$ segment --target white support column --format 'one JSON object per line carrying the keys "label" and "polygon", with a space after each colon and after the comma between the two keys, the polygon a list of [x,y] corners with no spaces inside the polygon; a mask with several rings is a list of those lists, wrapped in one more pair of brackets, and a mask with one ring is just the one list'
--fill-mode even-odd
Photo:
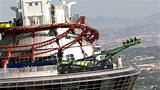
{"label": "white support column", "polygon": [[118,59],[118,68],[123,68],[122,60],[120,56]]}

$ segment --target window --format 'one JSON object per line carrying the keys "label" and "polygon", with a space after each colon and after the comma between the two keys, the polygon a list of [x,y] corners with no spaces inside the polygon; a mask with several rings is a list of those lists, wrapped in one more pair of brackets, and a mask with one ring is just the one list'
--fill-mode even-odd
{"label": "window", "polygon": [[68,54],[67,56],[66,54],[66,59],[69,60],[75,60],[74,55],[72,54]]}
{"label": "window", "polygon": [[43,60],[47,60],[49,58],[47,57],[43,57]]}
{"label": "window", "polygon": [[9,60],[9,64],[14,64],[15,60]]}
{"label": "window", "polygon": [[70,39],[72,37],[67,35],[65,37],[66,39]]}
{"label": "window", "polygon": [[95,47],[94,50],[94,52],[98,52],[101,51],[101,47]]}
{"label": "window", "polygon": [[56,54],[52,56],[52,60],[56,60],[57,62],[58,58],[57,54]]}
{"label": "window", "polygon": [[38,6],[38,2],[35,2],[35,6]]}
{"label": "window", "polygon": [[51,56],[48,56],[48,60],[51,60]]}
{"label": "window", "polygon": [[32,6],[32,3],[30,1],[29,6]]}
{"label": "window", "polygon": [[44,59],[41,57],[39,57],[39,61],[42,61]]}

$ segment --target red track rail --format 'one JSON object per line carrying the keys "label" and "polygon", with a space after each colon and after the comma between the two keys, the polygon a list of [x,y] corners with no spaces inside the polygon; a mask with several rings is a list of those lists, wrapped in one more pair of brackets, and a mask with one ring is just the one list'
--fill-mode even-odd
{"label": "red track rail", "polygon": [[[49,30],[47,29],[52,30],[54,30],[54,32],[57,32],[57,29],[60,28],[68,28],[68,30],[60,35],[58,35],[55,37],[51,39],[38,43],[36,43],[28,45],[0,45],[0,48],[1,50],[4,49],[6,50],[6,55],[2,58],[2,62],[3,66],[2,64],[3,68],[6,63],[7,58],[8,59],[15,58],[19,58],[32,56],[41,54],[54,51],[56,50],[60,51],[61,54],[63,50],[64,50],[72,45],[77,42],[80,44],[82,44],[82,39],[84,38],[89,42],[92,44],[93,42],[99,38],[99,34],[94,28],[87,26],[84,25],[84,23],[85,17],[81,17],[79,21],[77,23],[71,24],[53,24],[37,26],[21,27],[15,27],[7,29],[1,29],[0,27],[0,33],[3,33],[8,32],[13,33],[13,38],[14,38],[16,33],[24,31],[28,31],[32,32],[33,38],[35,34],[35,32],[40,31]],[[32,48],[43,45],[47,45],[52,43],[56,41],[59,46],[59,48],[53,48],[43,52],[37,53],[29,53],[26,55],[15,57],[9,57],[9,53],[12,48],[21,48],[32,47]],[[60,46],[59,43],[57,41],[69,34],[69,32],[74,32],[75,30],[75,28],[81,29],[80,34],[76,35],[75,39],[74,40],[70,42],[65,44],[66,45]]]}

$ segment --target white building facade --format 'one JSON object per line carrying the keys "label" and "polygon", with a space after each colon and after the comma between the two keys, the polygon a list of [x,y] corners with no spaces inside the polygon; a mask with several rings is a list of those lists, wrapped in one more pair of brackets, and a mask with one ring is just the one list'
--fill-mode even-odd
{"label": "white building facade", "polygon": [[[21,12],[22,13],[23,23],[24,26],[29,26],[51,24],[70,23],[74,23],[72,22],[71,21],[71,6],[75,4],[75,2],[71,2],[67,0],[60,0],[60,4],[55,6],[56,5],[50,4],[50,0],[20,0],[19,5],[20,3],[21,8],[19,8],[19,12]],[[80,47],[80,45],[78,42],[74,44],[68,48],[63,51],[63,59],[65,60],[69,60],[70,56],[74,59],[77,60],[77,59],[81,59],[87,56],[91,56],[93,54],[93,50],[91,44],[84,39],[83,38],[82,47]],[[38,35],[33,38],[31,37],[26,37],[19,40],[17,44],[22,45],[33,44],[33,42],[34,40],[34,43],[38,43],[46,41],[56,37],[53,35],[49,36],[46,35],[48,34],[54,31],[48,30],[44,31],[40,31],[35,33]],[[45,46],[39,47],[37,47],[35,53],[44,51],[44,49],[51,48],[59,48],[59,47],[56,42],[52,42],[54,43]],[[71,38],[64,37],[61,39],[59,41],[60,46],[62,46],[74,40],[76,38],[72,38],[75,36],[70,34],[71,35],[66,35],[70,37]],[[57,51],[52,51],[44,54],[34,56],[36,57],[40,57],[52,55],[55,53],[59,52]],[[68,28],[58,28],[57,33],[58,31],[58,36],[68,30]],[[20,37],[28,35],[32,33],[25,33],[22,35],[17,36],[17,40]],[[45,35],[43,34],[47,34]],[[78,32],[78,29],[77,30]],[[43,35],[40,35],[41,34]]]}

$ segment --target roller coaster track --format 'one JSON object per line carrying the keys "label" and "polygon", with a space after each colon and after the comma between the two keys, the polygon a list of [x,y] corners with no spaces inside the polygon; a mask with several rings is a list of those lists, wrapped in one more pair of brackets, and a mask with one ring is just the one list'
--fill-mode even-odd
{"label": "roller coaster track", "polygon": [[[82,39],[84,39],[85,38],[88,42],[92,44],[93,42],[99,38],[99,34],[94,28],[84,25],[84,22],[85,18],[83,17],[81,17],[79,21],[75,23],[71,24],[53,24],[37,26],[33,26],[19,27],[4,28],[0,28],[0,33],[4,33],[9,32],[13,34],[13,37],[17,36],[16,35],[16,33],[23,32],[27,31],[32,33],[32,37],[33,39],[36,35],[35,33],[39,31],[52,30],[57,34],[56,36],[48,40],[41,42],[25,45],[0,45],[0,50],[5,49],[6,53],[6,54],[3,58],[2,56],[2,61],[3,65],[1,66],[5,66],[4,65],[8,59],[17,58],[19,58],[28,57],[45,53],[51,52],[57,50],[59,51],[57,52],[61,52],[77,42],[81,44],[82,44]],[[58,48],[54,48],[50,49],[37,53],[29,53],[25,55],[16,57],[9,57],[9,51],[10,53],[13,48],[24,48],[28,47],[35,48],[48,45],[52,43],[55,42],[57,43],[59,47]],[[66,36],[71,32],[75,32],[76,29],[79,29],[80,31],[80,33],[76,34],[73,40],[69,42],[62,46],[59,45],[59,40]],[[66,28],[67,30],[63,33],[59,35],[57,33],[58,31],[56,30],[62,30],[57,28]]]}
{"label": "roller coaster track", "polygon": [[[77,65],[82,66],[86,66],[91,63],[95,64],[96,65],[101,64],[99,63],[103,63],[107,61],[115,55],[126,49],[128,49],[128,48],[139,44],[143,41],[142,40],[135,37],[134,39],[130,39],[129,41],[129,39],[125,42],[123,42],[123,45],[119,47],[108,50],[105,50],[98,54],[95,54],[91,56],[81,59],[74,61],[76,60],[70,61],[62,61],[62,63],[60,64],[65,65],[73,65],[71,66]],[[96,57],[100,55],[102,55],[105,57],[101,58],[101,60],[97,60]],[[82,63],[84,64],[81,64]]]}

